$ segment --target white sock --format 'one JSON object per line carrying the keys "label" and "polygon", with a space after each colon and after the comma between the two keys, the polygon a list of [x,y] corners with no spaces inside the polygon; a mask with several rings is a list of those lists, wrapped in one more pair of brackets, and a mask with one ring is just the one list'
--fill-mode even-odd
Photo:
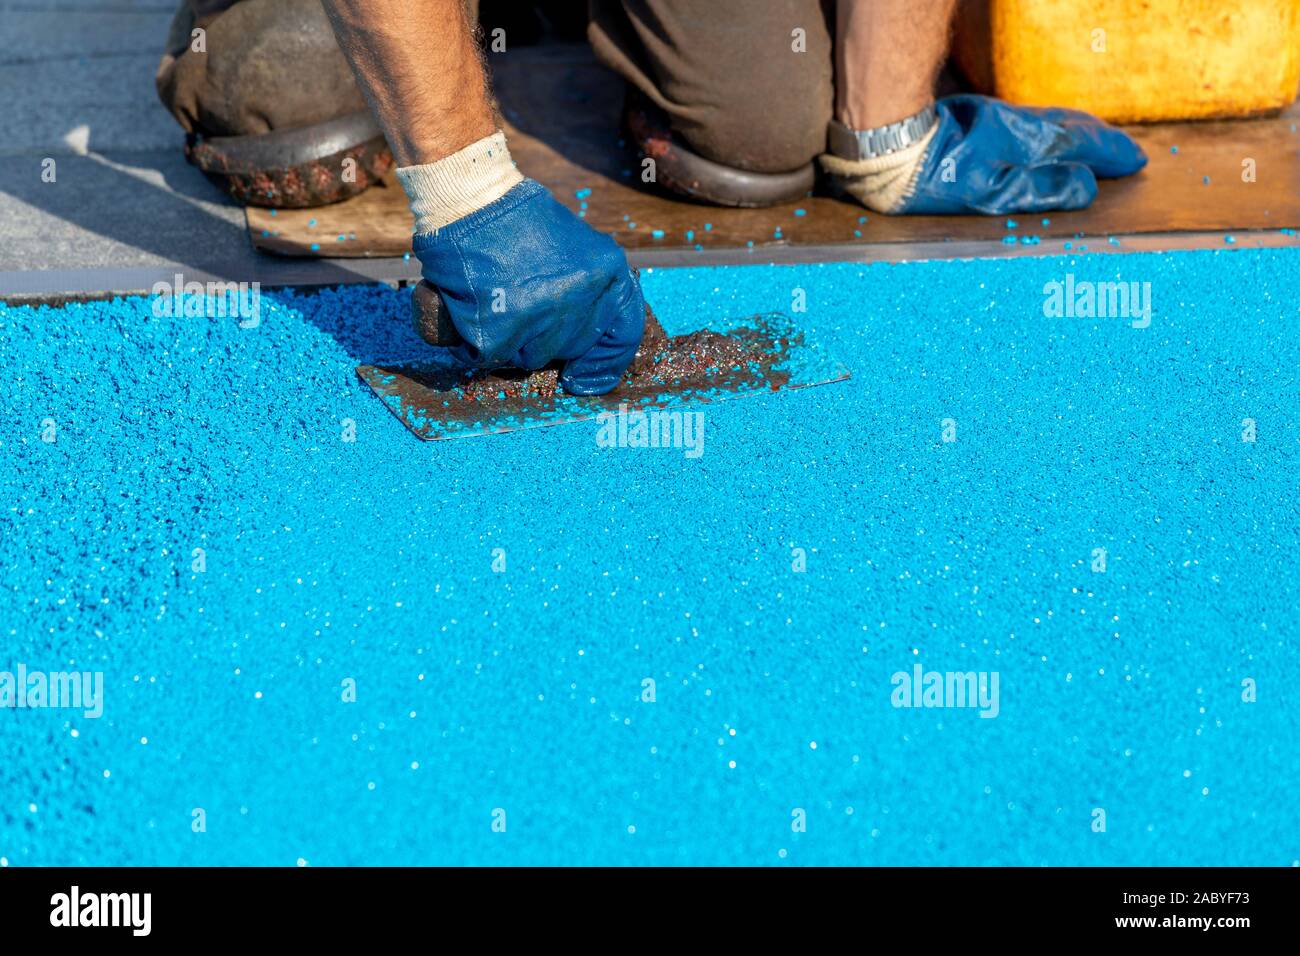
{"label": "white sock", "polygon": [[434,163],[397,168],[396,174],[408,197],[410,208],[415,217],[415,234],[429,234],[479,210],[500,198],[524,179],[512,160],[502,131],[498,131]]}
{"label": "white sock", "polygon": [[820,158],[823,168],[851,195],[868,208],[881,213],[893,213],[911,196],[928,147],[938,129],[937,122],[922,139],[899,151],[866,160],[850,160],[824,153]]}

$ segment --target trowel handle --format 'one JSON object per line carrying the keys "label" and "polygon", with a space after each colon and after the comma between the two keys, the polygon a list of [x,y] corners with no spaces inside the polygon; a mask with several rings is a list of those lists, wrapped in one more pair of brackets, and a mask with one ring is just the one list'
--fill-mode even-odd
{"label": "trowel handle", "polygon": [[427,280],[421,279],[412,291],[412,324],[414,329],[421,338],[431,345],[440,346],[454,346],[462,343],[463,339],[441,306],[440,294]]}

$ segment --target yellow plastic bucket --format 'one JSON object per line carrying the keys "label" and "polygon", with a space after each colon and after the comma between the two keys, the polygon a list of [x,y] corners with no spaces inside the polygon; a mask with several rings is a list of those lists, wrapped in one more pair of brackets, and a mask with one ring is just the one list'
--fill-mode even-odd
{"label": "yellow plastic bucket", "polygon": [[1066,106],[1088,111],[1115,123],[1253,116],[1279,111],[1294,101],[1300,76],[1300,0],[961,0],[953,45],[957,64],[979,90],[1021,105]]}

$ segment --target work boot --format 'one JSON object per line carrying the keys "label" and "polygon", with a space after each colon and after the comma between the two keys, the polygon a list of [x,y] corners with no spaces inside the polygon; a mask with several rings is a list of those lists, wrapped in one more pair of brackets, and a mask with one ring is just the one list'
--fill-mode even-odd
{"label": "work boot", "polygon": [[802,198],[812,190],[816,181],[816,170],[812,162],[790,172],[770,173],[739,169],[710,160],[691,150],[672,130],[667,116],[634,87],[628,84],[622,124],[641,156],[654,161],[655,183],[673,192],[695,200],[728,207],[766,207]]}
{"label": "work boot", "polygon": [[360,193],[394,167],[392,155],[359,90],[319,0],[185,0],[175,15],[156,78],[159,96],[186,133],[186,157],[242,204],[278,207],[309,207],[339,201]]}

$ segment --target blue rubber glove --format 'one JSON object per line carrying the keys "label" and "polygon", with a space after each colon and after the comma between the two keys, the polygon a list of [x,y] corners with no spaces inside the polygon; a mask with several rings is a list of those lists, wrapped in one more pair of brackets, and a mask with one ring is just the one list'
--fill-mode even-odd
{"label": "blue rubber glove", "polygon": [[604,394],[616,386],[634,357],[644,329],[645,311],[639,283],[618,243],[578,219],[537,182],[526,178],[495,202],[431,234],[416,235],[412,246],[422,265],[422,276],[439,291],[442,306],[465,342],[448,348],[453,359],[467,371],[510,366],[534,371],[556,360],[564,362],[559,385],[576,396]]}
{"label": "blue rubber glove", "polygon": [[1123,177],[1139,171],[1148,161],[1143,151],[1128,135],[1086,113],[1069,109],[1014,107],[996,99],[975,95],[954,95],[937,101],[938,129],[926,152],[914,192],[896,212],[918,214],[982,213],[990,215],[1085,208],[1097,195],[1097,178]]}

